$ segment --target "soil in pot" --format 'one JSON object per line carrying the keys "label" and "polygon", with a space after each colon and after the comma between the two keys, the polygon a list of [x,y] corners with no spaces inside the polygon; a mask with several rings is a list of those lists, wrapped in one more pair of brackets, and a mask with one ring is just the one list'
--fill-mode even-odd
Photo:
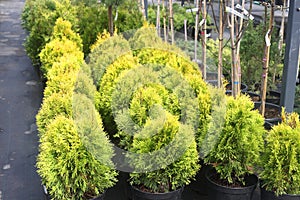
{"label": "soil in pot", "polygon": [[225,181],[221,181],[216,174],[214,170],[209,170],[206,175],[206,180],[207,178],[209,188],[208,193],[208,199],[211,200],[251,200],[253,196],[258,183],[258,179],[256,175],[248,175],[245,179],[246,185],[244,186],[240,186],[242,185],[237,183],[232,185],[228,185]]}
{"label": "soil in pot", "polygon": [[244,92],[241,93],[248,95],[251,99],[253,102],[260,102],[261,100],[261,96],[258,94],[254,92],[248,91]]}
{"label": "soil in pot", "polygon": [[141,187],[137,188],[138,187],[131,186],[131,195],[132,200],[181,200],[181,198],[184,187],[174,191],[163,193],[152,193],[148,191],[145,188]]}
{"label": "soil in pot", "polygon": [[[269,103],[266,102],[265,107],[265,113],[264,118],[265,116],[265,121],[273,125],[277,125],[280,121],[281,123],[281,108],[280,106],[275,104]],[[261,102],[255,102],[255,109],[259,109],[261,105]]]}
{"label": "soil in pot", "polygon": [[278,196],[276,196],[274,192],[270,191],[267,191],[263,188],[261,188],[261,200],[300,200],[300,195],[291,195],[287,194]]}

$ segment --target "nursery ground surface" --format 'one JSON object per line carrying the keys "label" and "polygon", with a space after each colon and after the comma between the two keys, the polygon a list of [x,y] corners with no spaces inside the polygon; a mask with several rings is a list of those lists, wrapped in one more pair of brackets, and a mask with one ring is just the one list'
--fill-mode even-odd
{"label": "nursery ground surface", "polygon": [[38,144],[37,129],[35,123],[35,116],[41,103],[43,87],[36,72],[32,66],[30,60],[27,56],[22,45],[26,36],[24,31],[21,26],[20,16],[25,0],[0,0],[0,114],[0,200],[35,200],[42,199],[43,194],[39,176],[36,172],[35,164]]}
{"label": "nursery ground surface", "polygon": [[[25,1],[26,0],[0,0],[0,114],[0,200],[41,200],[45,199],[41,183],[40,178],[36,172],[36,156],[38,152],[38,137],[35,117],[41,105],[43,89],[43,85],[40,79],[37,71],[32,65],[30,60],[27,56],[23,46],[26,35],[25,31],[22,29],[20,17]],[[123,172],[119,174],[119,182],[112,188],[107,191],[105,200],[124,200],[128,199],[128,194],[126,188],[126,177]],[[205,192],[206,188],[198,188],[198,183],[194,182],[189,186],[185,188],[183,195],[183,200],[207,199]],[[258,194],[252,200],[259,200]]]}

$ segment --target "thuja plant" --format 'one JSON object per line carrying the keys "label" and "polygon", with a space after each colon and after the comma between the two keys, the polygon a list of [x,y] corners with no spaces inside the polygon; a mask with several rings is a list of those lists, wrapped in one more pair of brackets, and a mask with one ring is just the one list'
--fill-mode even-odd
{"label": "thuja plant", "polygon": [[[206,83],[202,80],[202,76],[196,64],[192,62],[187,56],[177,48],[171,45],[165,43],[157,36],[154,28],[144,27],[135,32],[135,33],[129,41],[133,52],[127,50],[127,54],[120,54],[123,47],[127,48],[126,39],[118,40],[119,36],[108,38],[99,44],[91,54],[89,66],[91,65],[93,77],[98,89],[98,98],[96,98],[96,106],[102,115],[105,129],[111,128],[110,132],[115,133],[117,132],[111,108],[113,100],[111,99],[112,93],[116,90],[115,87],[119,77],[121,77],[127,72],[142,65],[155,69],[159,66],[165,66],[173,69],[178,73],[182,75],[182,78],[186,79],[186,83],[192,87],[195,95],[198,99],[196,101],[201,109],[201,115],[199,115],[199,124],[197,134],[205,133],[210,107],[210,98]],[[116,58],[115,62],[109,65],[103,65],[102,58],[106,58]],[[104,51],[103,47],[107,46],[102,44],[110,44],[117,51]],[[115,41],[123,41],[120,43],[115,43]],[[112,62],[110,59],[108,63]],[[121,45],[120,47],[115,45]]]}
{"label": "thuja plant", "polygon": [[76,27],[78,22],[76,16],[76,7],[72,6],[71,1],[69,0],[43,0],[39,1],[35,0],[28,0],[25,4],[22,14],[23,27],[29,32],[29,34],[25,42],[25,48],[28,55],[32,61],[35,66],[40,66],[40,61],[39,54],[44,47],[49,41],[57,18],[61,17],[66,20],[70,21],[72,25]]}
{"label": "thuja plant", "polygon": [[48,72],[52,67],[54,63],[59,61],[63,56],[68,57],[72,57],[77,59],[77,62],[82,63],[84,55],[82,51],[82,41],[79,35],[72,31],[71,27],[71,23],[60,18],[58,18],[54,27],[53,33],[49,42],[45,46],[39,55],[41,63],[41,70],[44,77],[47,78]]}
{"label": "thuja plant", "polygon": [[69,54],[71,55],[61,57],[56,59],[60,59],[60,61],[53,64],[51,69],[49,71],[47,77],[46,87],[44,91],[44,98],[46,98],[54,93],[69,94],[74,90],[74,86],[80,69],[81,64],[83,61],[82,59],[81,63],[76,56],[77,55]]}
{"label": "thuja plant", "polygon": [[[108,166],[104,165],[89,152],[83,143],[73,120],[70,119],[63,116],[57,116],[48,127],[47,131],[40,139],[40,152],[37,159],[37,164],[38,172],[51,197],[55,199],[61,199],[84,200],[91,199],[104,193],[106,189],[114,185],[116,181],[116,172]],[[112,149],[107,139],[103,140],[104,137],[97,137],[95,143],[101,144],[102,148],[106,148],[106,157],[110,159],[113,155]],[[100,119],[98,116],[98,124]]]}
{"label": "thuja plant", "polygon": [[53,94],[44,99],[41,108],[38,113],[36,117],[36,121],[39,133],[39,135],[43,135],[46,131],[46,127],[59,115],[67,117],[70,117],[72,113],[72,97],[70,93],[66,94],[54,93]]}
{"label": "thuja plant", "polygon": [[130,184],[140,189],[156,193],[162,193],[175,190],[189,184],[196,174],[200,167],[198,163],[199,156],[194,134],[196,131],[198,120],[198,105],[197,98],[192,88],[186,80],[173,68],[162,65],[154,65],[137,67],[123,74],[118,80],[115,91],[112,97],[114,103],[112,107],[118,127],[118,136],[123,147],[129,152],[126,156],[126,160],[133,171],[130,175]]}
{"label": "thuja plant", "polygon": [[245,176],[251,174],[260,159],[261,151],[263,147],[264,123],[264,118],[259,114],[257,110],[253,110],[253,103],[249,97],[241,95],[235,98],[231,96],[226,96],[226,108],[223,125],[217,134],[214,131],[213,134],[208,133],[207,140],[213,144],[206,144],[211,146],[204,160],[207,164],[211,164],[216,171],[219,178],[228,184],[237,185],[245,185]]}
{"label": "thuja plant", "polygon": [[138,65],[137,59],[133,57],[132,53],[128,53],[118,58],[112,63],[112,64],[108,66],[100,81],[99,86],[98,93],[96,94],[96,98],[95,102],[96,106],[100,113],[103,119],[103,122],[105,126],[105,129],[111,134],[116,133],[116,127],[113,119],[114,119],[111,109],[112,101],[111,97],[116,85],[118,77],[120,76],[122,72],[130,69]]}
{"label": "thuja plant", "polygon": [[300,147],[300,128],[299,115],[296,113],[286,114],[283,109],[282,116],[282,123],[275,126],[270,131],[266,136],[266,144],[262,155],[261,164],[261,170],[259,174],[261,179],[261,183],[262,187],[269,191],[273,191],[276,195],[289,194],[300,194],[300,155],[299,151]]}
{"label": "thuja plant", "polygon": [[103,75],[104,74],[107,67],[111,64],[119,57],[126,53],[131,52],[129,42],[121,36],[115,34],[115,36],[111,37],[110,38],[110,34],[106,31],[103,31],[103,33],[99,34],[97,38],[97,40],[94,45],[91,46],[91,52],[89,55],[89,60],[88,65],[91,70],[92,77],[94,81],[94,83],[99,89],[99,85]]}

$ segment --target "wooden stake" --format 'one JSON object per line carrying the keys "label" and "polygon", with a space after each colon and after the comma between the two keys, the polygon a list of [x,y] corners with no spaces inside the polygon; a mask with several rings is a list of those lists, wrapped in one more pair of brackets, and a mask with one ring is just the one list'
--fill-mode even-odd
{"label": "wooden stake", "polygon": [[160,28],[160,0],[157,0],[157,12],[156,25],[157,33],[160,38],[161,33]]}
{"label": "wooden stake", "polygon": [[261,85],[261,104],[260,111],[263,116],[264,116],[265,112],[266,95],[267,89],[268,71],[269,66],[270,52],[271,38],[273,29],[274,13],[275,4],[274,0],[272,0],[271,3],[271,10],[269,22],[269,26],[268,31],[265,37],[266,42],[265,46],[263,62],[262,82]]}
{"label": "wooden stake", "polygon": [[175,42],[174,35],[174,30],[173,15],[173,1],[171,0],[169,0],[169,17],[170,21],[171,37],[171,43],[173,46]]}
{"label": "wooden stake", "polygon": [[206,21],[207,13],[206,8],[207,10],[206,0],[203,0],[203,8],[202,19],[204,19],[204,23],[202,27],[202,33],[201,31],[202,39],[202,58],[203,74],[203,79],[206,80],[206,47],[207,37],[206,39],[207,26]]}

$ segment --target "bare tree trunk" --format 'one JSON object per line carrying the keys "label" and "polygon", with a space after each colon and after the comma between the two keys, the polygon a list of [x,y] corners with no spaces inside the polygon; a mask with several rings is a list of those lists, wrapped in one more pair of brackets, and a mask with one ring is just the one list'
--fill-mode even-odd
{"label": "bare tree trunk", "polygon": [[162,8],[164,12],[163,21],[164,35],[164,39],[166,43],[167,41],[167,33],[166,20],[166,16],[165,5],[165,1],[163,0],[162,5],[163,3],[163,8]]}
{"label": "bare tree trunk", "polygon": [[161,33],[160,28],[160,0],[157,0],[157,12],[156,25],[157,33],[160,38]]}
{"label": "bare tree trunk", "polygon": [[174,35],[174,30],[173,15],[173,0],[169,0],[169,17],[170,21],[171,37],[171,43],[173,46],[175,42]]}
{"label": "bare tree trunk", "polygon": [[189,40],[187,38],[187,21],[185,18],[184,23],[184,29],[185,41]]}
{"label": "bare tree trunk", "polygon": [[[232,11],[231,16],[230,30],[231,40],[231,51],[232,67],[231,65],[232,71],[232,94],[235,99],[239,94],[240,87],[239,89],[239,84],[238,69],[236,53],[235,33],[235,17]],[[234,0],[231,0],[231,7],[233,11],[234,9]]]}
{"label": "bare tree trunk", "polygon": [[114,27],[113,22],[112,9],[112,5],[109,5],[108,8],[108,26],[110,35],[113,36],[114,32],[114,30],[112,29],[114,29],[113,25]]}
{"label": "bare tree trunk", "polygon": [[198,42],[198,31],[199,19],[200,5],[199,0],[196,0],[196,6],[198,9],[196,13],[195,22],[195,29],[194,44],[194,59],[196,63],[198,58],[197,58]]}
{"label": "bare tree trunk", "polygon": [[287,6],[286,4],[286,0],[283,0],[282,12],[282,16],[280,29],[279,36],[279,43],[278,47],[281,52],[279,53],[282,53],[282,49],[284,38],[285,22],[286,6]]}
{"label": "bare tree trunk", "polygon": [[202,35],[202,58],[203,74],[203,79],[206,80],[206,44],[207,40],[206,35],[207,29],[206,31],[207,27],[206,21],[207,13],[207,5],[206,0],[203,0],[203,9],[202,18],[204,19],[204,23],[203,23],[201,35]]}
{"label": "bare tree trunk", "polygon": [[[240,47],[242,35],[243,24],[244,22],[243,18],[241,16],[238,26],[237,42],[236,46],[237,45],[236,55],[237,59],[238,75],[239,81],[238,88],[242,87],[241,86],[241,78],[242,80],[241,74],[240,57]],[[245,7],[245,0],[242,0],[242,9],[246,8]]]}
{"label": "bare tree trunk", "polygon": [[218,60],[218,87],[220,88],[222,87],[222,83],[223,67],[223,41],[224,29],[223,14],[224,16],[223,8],[224,4],[223,0],[220,0],[219,5],[219,43]]}
{"label": "bare tree trunk", "polygon": [[273,29],[274,13],[275,4],[274,0],[272,0],[271,3],[271,11],[270,15],[269,24],[268,30],[265,37],[266,41],[264,53],[263,63],[264,61],[263,68],[262,76],[261,95],[261,104],[260,111],[263,116],[264,116],[265,112],[265,104],[266,100],[267,84],[268,75],[269,61],[270,51],[271,41],[271,37]]}
{"label": "bare tree trunk", "polygon": [[144,0],[141,0],[142,4],[141,2],[142,8],[143,19],[146,21],[146,15],[145,4]]}

